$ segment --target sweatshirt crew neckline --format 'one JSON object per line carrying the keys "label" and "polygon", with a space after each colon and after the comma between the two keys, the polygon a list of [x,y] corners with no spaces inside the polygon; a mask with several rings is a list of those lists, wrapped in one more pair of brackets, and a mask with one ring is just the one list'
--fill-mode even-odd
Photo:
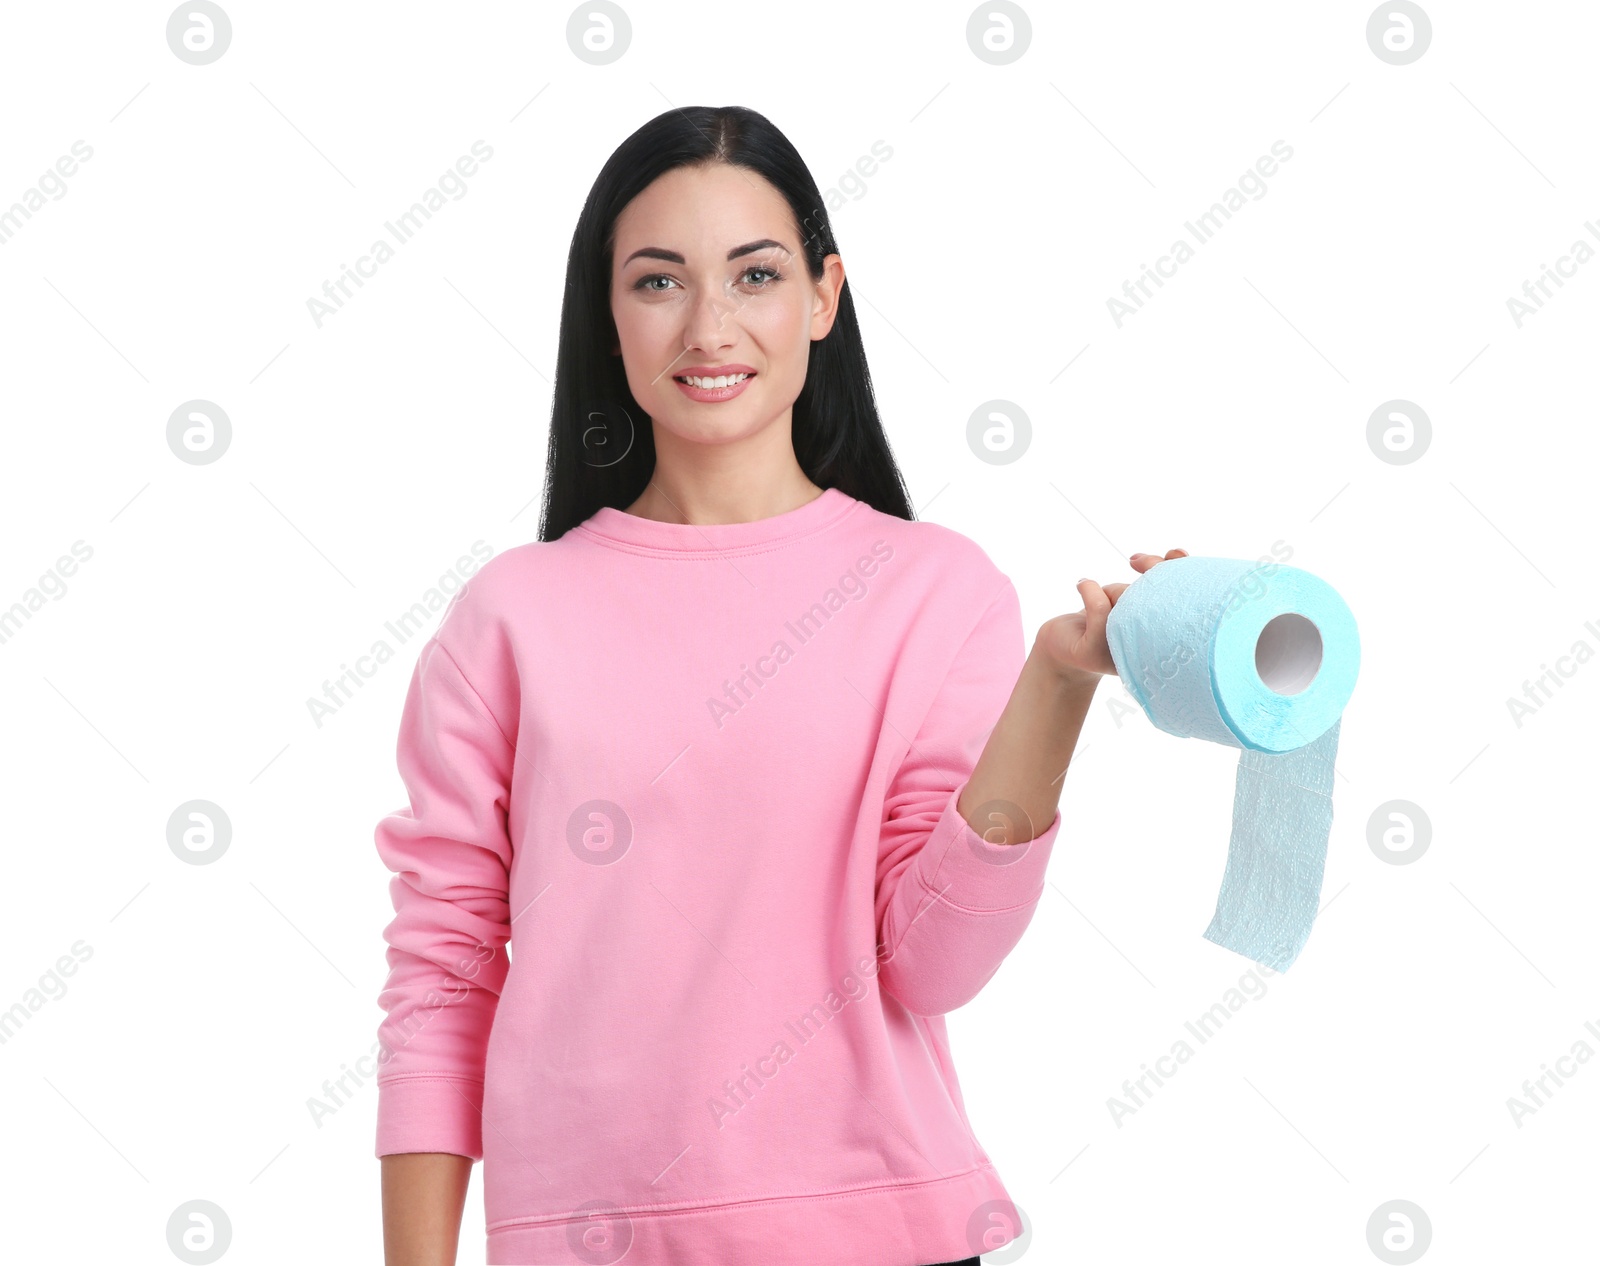
{"label": "sweatshirt crew neckline", "polygon": [[731,549],[765,548],[801,537],[830,526],[863,503],[836,488],[828,488],[807,503],[786,512],[756,520],[721,524],[676,524],[645,518],[605,505],[577,527],[579,531],[606,544],[668,555],[699,555],[725,552]]}

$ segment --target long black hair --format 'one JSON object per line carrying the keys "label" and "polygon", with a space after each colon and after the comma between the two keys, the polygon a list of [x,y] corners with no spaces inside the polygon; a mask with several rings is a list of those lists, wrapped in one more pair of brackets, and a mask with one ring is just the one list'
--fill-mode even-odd
{"label": "long black hair", "polygon": [[[837,250],[828,211],[813,178],[790,141],[762,114],[742,106],[673,108],[652,119],[623,141],[600,170],[579,216],[570,247],[562,308],[539,540],[554,540],[604,506],[624,509],[642,494],[654,471],[656,453],[650,420],[631,395],[621,357],[610,352],[619,339],[609,306],[615,223],[623,209],[660,175],[680,167],[721,163],[747,168],[767,180],[788,202],[802,241],[801,250],[813,282],[822,279],[824,258]],[[842,287],[831,331],[811,344],[805,383],[792,407],[792,442],[798,464],[816,486],[837,489],[888,514],[910,520],[915,516],[879,418],[849,283]]]}

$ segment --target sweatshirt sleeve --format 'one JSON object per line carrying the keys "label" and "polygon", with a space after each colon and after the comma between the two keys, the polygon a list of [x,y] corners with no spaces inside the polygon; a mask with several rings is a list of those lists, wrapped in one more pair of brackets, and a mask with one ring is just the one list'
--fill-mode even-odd
{"label": "sweatshirt sleeve", "polygon": [[876,903],[880,985],[913,1013],[930,1016],[950,1012],[968,1003],[995,972],[1027,928],[1043,889],[1046,868],[1060,824],[1060,812],[1030,841],[1014,844],[992,843],[970,827],[955,806],[1016,684],[1026,658],[1018,594],[1008,578],[954,659],[929,713],[889,785],[879,858]]}
{"label": "sweatshirt sleeve", "polygon": [[513,745],[437,633],[422,648],[410,682],[399,729],[397,760],[410,804],[383,817],[374,831],[378,853],[394,875],[388,884],[395,915],[384,931],[389,976],[378,1000],[387,1017],[380,1023],[376,1154],[442,1151],[481,1160],[483,1072],[489,1031],[509,965],[508,877],[512,851],[507,829]]}

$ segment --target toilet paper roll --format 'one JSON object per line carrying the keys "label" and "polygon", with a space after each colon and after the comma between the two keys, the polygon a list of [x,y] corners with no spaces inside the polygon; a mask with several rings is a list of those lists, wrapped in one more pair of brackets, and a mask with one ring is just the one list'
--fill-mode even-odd
{"label": "toilet paper roll", "polygon": [[1282,972],[1296,961],[1317,913],[1332,816],[1332,784],[1342,712],[1353,691],[1360,663],[1355,617],[1333,587],[1304,570],[1277,563],[1188,556],[1165,560],[1137,578],[1117,599],[1107,619],[1107,638],[1119,677],[1155,726],[1176,736],[1198,738],[1242,749],[1236,775],[1232,830],[1224,877],[1206,939]]}

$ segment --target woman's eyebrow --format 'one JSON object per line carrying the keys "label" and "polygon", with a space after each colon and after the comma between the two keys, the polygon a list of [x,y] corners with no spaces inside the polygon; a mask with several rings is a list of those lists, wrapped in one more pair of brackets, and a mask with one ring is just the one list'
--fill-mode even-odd
{"label": "woman's eyebrow", "polygon": [[[684,256],[678,252],[656,247],[645,247],[635,251],[623,262],[623,267],[637,258],[657,259],[681,265],[686,263]],[[757,251],[773,247],[788,251],[785,245],[772,239],[759,239],[731,249],[725,258],[729,261]]]}

